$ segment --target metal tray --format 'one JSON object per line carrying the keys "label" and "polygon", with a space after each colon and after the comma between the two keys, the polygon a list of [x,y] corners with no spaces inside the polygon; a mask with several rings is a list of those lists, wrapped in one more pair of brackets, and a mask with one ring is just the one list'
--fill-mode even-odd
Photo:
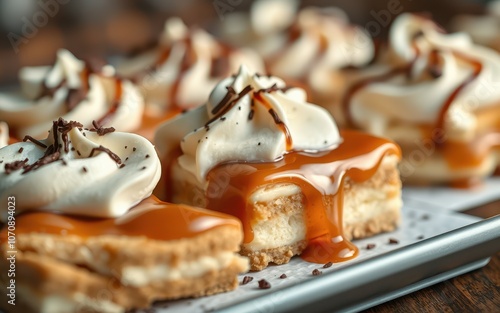
{"label": "metal tray", "polygon": [[[468,201],[456,201],[457,191],[445,188],[434,189],[422,188],[418,190],[405,188],[404,195],[403,221],[401,227],[396,231],[361,240],[355,241],[360,249],[360,256],[352,261],[336,264],[329,268],[323,268],[321,264],[308,263],[296,256],[288,265],[271,266],[261,272],[249,273],[240,276],[240,282],[245,275],[253,277],[253,281],[231,292],[208,297],[156,303],[154,312],[162,313],[173,312],[298,312],[326,311],[354,312],[368,308],[462,274],[486,265],[490,256],[500,250],[500,215],[486,220],[452,211],[466,209],[500,198],[499,178],[489,180],[482,189],[468,192],[462,198]],[[258,289],[259,279],[265,279],[272,285],[270,289]],[[311,275],[315,268],[323,272],[318,276]],[[367,244],[374,244],[375,248],[367,249]],[[288,278],[280,279],[280,274],[286,274]],[[390,243],[390,239],[396,239],[398,244]],[[457,194],[465,194],[462,190]]]}

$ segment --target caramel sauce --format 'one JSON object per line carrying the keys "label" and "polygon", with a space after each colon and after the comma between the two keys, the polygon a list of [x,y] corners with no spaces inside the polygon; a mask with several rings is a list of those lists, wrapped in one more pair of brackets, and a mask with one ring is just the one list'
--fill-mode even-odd
{"label": "caramel sauce", "polygon": [[305,215],[308,245],[301,258],[311,262],[320,263],[343,261],[354,258],[357,254],[357,248],[344,237],[342,227],[344,179],[347,177],[358,184],[371,178],[377,170],[384,156],[390,154],[400,155],[399,147],[390,141],[354,131],[342,131],[343,142],[335,149],[318,153],[290,152],[281,159],[274,162],[244,163],[232,163],[220,165],[211,170],[208,175],[208,187],[206,192],[207,208],[236,216],[243,222],[244,242],[249,244],[253,239],[252,225],[256,219],[249,199],[256,190],[266,185],[286,183],[294,184],[300,187],[304,196]]}
{"label": "caramel sauce", "polygon": [[[26,212],[16,217],[16,235],[28,233],[41,233],[57,235],[74,235],[84,238],[107,235],[139,237],[143,236],[155,240],[172,240],[184,238],[191,238],[211,229],[223,226],[240,227],[239,221],[232,217],[215,212],[182,205],[171,204],[159,201],[156,197],[152,196],[143,201],[119,218],[97,218],[79,217],[47,212],[35,211]],[[5,227],[0,234],[0,240],[5,242],[7,235]]]}
{"label": "caramel sauce", "polygon": [[285,135],[286,143],[286,150],[288,151],[292,150],[293,145],[293,141],[289,130],[285,123],[282,121],[280,119],[276,112],[274,112],[270,103],[263,97],[262,97],[261,93],[254,93],[254,98],[259,101],[258,102],[266,107],[273,118],[276,124],[284,134]]}
{"label": "caramel sauce", "polygon": [[115,91],[113,100],[107,112],[97,121],[98,125],[103,125],[107,124],[112,117],[116,112],[121,104],[121,100],[123,95],[123,84],[121,79],[117,78],[115,80]]}

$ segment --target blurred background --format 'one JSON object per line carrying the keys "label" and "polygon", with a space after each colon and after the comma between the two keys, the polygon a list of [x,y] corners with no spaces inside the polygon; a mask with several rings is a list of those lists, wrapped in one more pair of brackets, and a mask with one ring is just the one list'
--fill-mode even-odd
{"label": "blurred background", "polygon": [[[67,48],[81,58],[103,57],[108,58],[115,55],[124,55],[131,52],[134,48],[147,45],[155,40],[162,29],[165,19],[172,16],[179,16],[189,25],[198,25],[213,33],[217,33],[217,27],[228,13],[248,10],[253,1],[249,0],[76,0],[0,0],[0,85],[12,84],[16,82],[18,69],[23,66],[49,64],[55,59],[55,52],[60,48]],[[437,0],[429,1],[407,0],[340,0],[336,1],[316,0],[300,0],[300,6],[336,6],[346,11],[352,22],[366,27],[375,17],[380,10],[385,10],[392,5],[399,5],[403,12],[429,12],[435,20],[446,28],[454,16],[464,13],[471,14],[483,14],[488,1],[472,0]],[[382,27],[377,37],[383,37],[389,27]]]}

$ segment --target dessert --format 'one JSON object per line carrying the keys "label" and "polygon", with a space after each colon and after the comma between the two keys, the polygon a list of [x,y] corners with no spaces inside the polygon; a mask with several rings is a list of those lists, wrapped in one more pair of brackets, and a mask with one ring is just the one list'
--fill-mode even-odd
{"label": "dessert", "polygon": [[172,18],[166,21],[164,30],[155,46],[140,52],[133,57],[121,63],[118,67],[119,73],[136,81],[144,95],[147,105],[145,115],[145,124],[150,125],[147,137],[153,134],[156,126],[163,121],[184,110],[190,109],[202,104],[218,81],[236,71],[241,64],[245,64],[254,70],[263,70],[262,62],[256,54],[247,49],[235,49],[217,40],[203,30],[198,28],[189,29],[179,18]]}
{"label": "dessert", "polygon": [[51,128],[52,121],[62,117],[68,120],[78,120],[86,127],[92,127],[92,120],[100,126],[113,125],[117,130],[124,131],[135,130],[140,126],[144,103],[139,91],[130,81],[121,79],[115,76],[113,68],[109,65],[100,66],[95,62],[84,62],[78,59],[67,50],[58,50],[57,58],[53,66],[25,67],[20,70],[19,75],[21,86],[21,93],[0,93],[0,115],[2,120],[7,122],[13,135],[21,140],[26,134],[38,139],[47,137],[47,130]]}
{"label": "dessert", "polygon": [[[48,137],[43,141],[26,136],[26,141],[13,144],[0,149],[0,199],[9,206],[2,206],[0,217],[5,224],[0,234],[1,267],[0,284],[4,289],[10,285],[12,276],[8,276],[9,260],[13,254],[16,261],[15,286],[16,306],[8,304],[8,294],[3,292],[0,307],[11,312],[65,312],[122,312],[134,308],[146,308],[155,300],[200,296],[231,290],[237,287],[237,274],[247,269],[248,261],[237,254],[242,237],[240,223],[236,218],[219,213],[191,207],[161,202],[150,194],[160,177],[161,166],[153,146],[147,139],[135,134],[116,132],[111,128],[84,129],[80,123],[60,119],[54,122]],[[15,220],[14,240],[10,227]]]}
{"label": "dessert", "polygon": [[374,57],[374,44],[367,32],[361,27],[350,24],[347,15],[340,9],[333,7],[308,7],[296,12],[288,1],[258,1],[251,6],[250,15],[243,23],[243,27],[236,26],[241,20],[240,16],[227,20],[223,29],[229,38],[242,38],[247,40],[245,44],[255,48],[262,56],[266,62],[267,71],[273,75],[283,78],[287,83],[307,88],[313,102],[325,106],[339,103],[344,84],[344,73],[347,69],[363,66],[369,63]]}
{"label": "dessert", "polygon": [[9,144],[9,131],[8,126],[5,122],[1,122],[0,120],[0,148],[1,148]]}
{"label": "dessert", "polygon": [[496,51],[473,44],[469,37],[464,33],[448,34],[426,17],[407,13],[398,17],[391,27],[387,46],[381,49],[380,57],[374,64],[357,72],[349,78],[342,105],[333,110],[337,118],[343,125],[353,127],[395,140],[402,148],[404,157],[400,167],[403,180],[412,183],[426,184],[433,183],[450,183],[455,186],[471,186],[481,178],[491,174],[499,164],[500,132],[500,91],[497,87],[500,71],[500,56]]}
{"label": "dessert", "polygon": [[243,222],[244,238],[240,254],[250,257],[251,270],[261,270],[271,263],[282,264],[288,262],[292,256],[299,254],[307,261],[323,263],[347,260],[355,257],[357,250],[347,239],[359,238],[394,229],[398,224],[401,205],[401,189],[397,165],[399,158],[399,148],[390,141],[354,131],[338,131],[336,123],[324,108],[305,102],[305,91],[299,88],[287,88],[283,80],[276,77],[255,74],[242,67],[237,75],[225,79],[216,86],[205,105],[176,117],[162,124],[156,133],[155,143],[163,163],[163,178],[169,180],[166,187],[156,193],[175,202],[192,204],[237,216]]}

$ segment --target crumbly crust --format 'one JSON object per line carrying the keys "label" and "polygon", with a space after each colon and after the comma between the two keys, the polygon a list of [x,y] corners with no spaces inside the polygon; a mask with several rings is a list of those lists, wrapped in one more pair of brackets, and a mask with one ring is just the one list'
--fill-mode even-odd
{"label": "crumbly crust", "polygon": [[[74,307],[67,312],[104,312],[112,309],[103,309],[109,304],[120,312],[133,308],[145,308],[157,300],[197,297],[231,290],[237,287],[237,275],[248,270],[248,260],[237,254],[242,237],[241,228],[232,226],[220,226],[202,233],[195,237],[169,241],[152,240],[144,237],[104,236],[86,238],[45,234],[21,234],[17,235],[16,276],[17,300],[22,308],[18,312],[36,312],[48,298],[58,297]],[[123,276],[124,269],[128,267],[147,268],[166,265],[174,268],[186,262],[195,262],[200,258],[212,257],[215,261],[220,254],[224,255],[224,262],[220,263],[220,268],[210,267],[200,274],[182,274],[178,277],[157,279],[137,285],[129,284]],[[6,274],[8,265],[6,257],[7,246],[3,245],[0,249],[2,256],[0,267],[4,269],[1,274]],[[0,277],[0,286],[7,288],[9,279],[5,275]],[[2,299],[2,305],[7,304],[7,299]],[[53,308],[49,308],[47,313],[52,313]],[[25,306],[32,306],[28,311]]]}
{"label": "crumbly crust", "polygon": [[[177,279],[173,281],[160,281],[139,287],[128,286],[120,283],[117,278],[98,274],[80,266],[60,261],[47,256],[43,256],[30,252],[18,252],[16,258],[17,275],[16,280],[16,306],[23,307],[16,312],[37,312],[48,297],[60,297],[73,304],[75,309],[63,313],[78,312],[105,312],[103,301],[108,302],[119,308],[120,313],[132,308],[147,308],[153,301],[191,297],[198,297],[233,290],[238,286],[237,275],[247,269],[247,261],[236,254],[228,266],[221,270],[210,271],[199,277]],[[8,284],[7,277],[1,276],[0,281],[1,287],[6,288]],[[6,309],[7,300],[3,294],[1,308]],[[7,265],[4,257],[0,264],[4,269]],[[9,306],[9,312],[13,309]],[[48,313],[54,312],[44,311]]]}

